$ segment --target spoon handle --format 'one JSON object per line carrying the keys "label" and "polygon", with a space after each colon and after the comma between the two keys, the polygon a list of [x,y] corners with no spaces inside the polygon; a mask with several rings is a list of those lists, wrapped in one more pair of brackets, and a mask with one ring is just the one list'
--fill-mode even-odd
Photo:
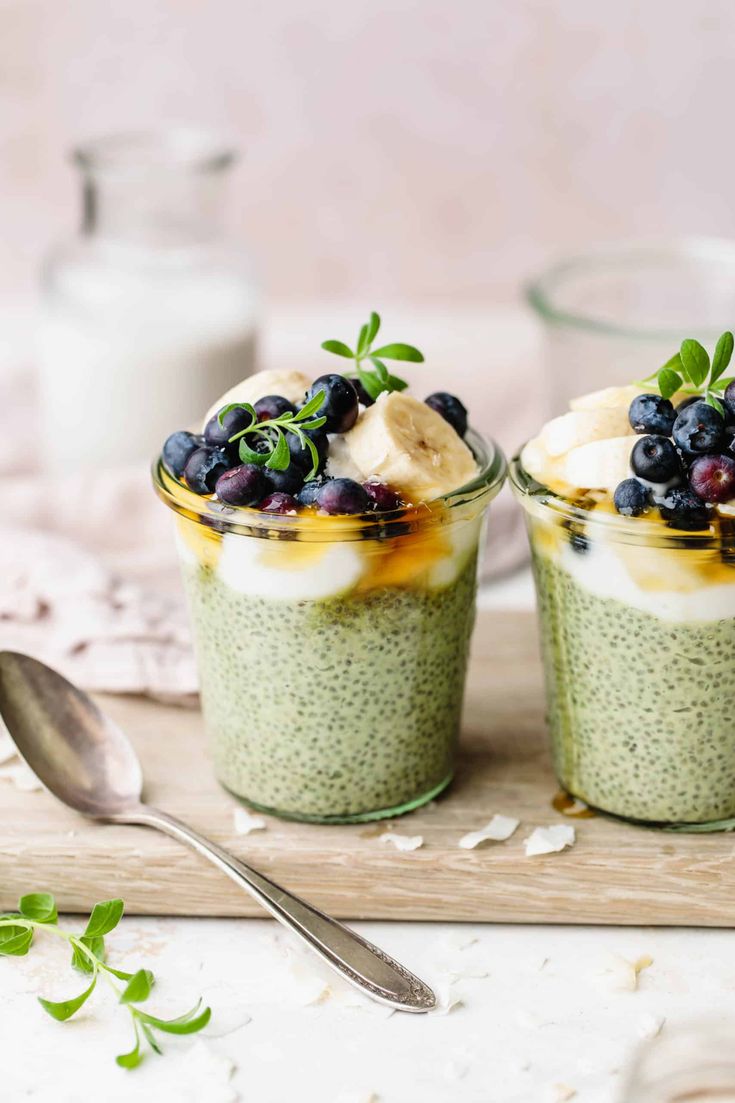
{"label": "spoon handle", "polygon": [[275,883],[169,814],[147,806],[142,806],[134,814],[127,813],[119,819],[157,828],[188,845],[211,861],[242,888],[256,898],[271,915],[294,933],[349,982],[375,1000],[408,1012],[427,1012],[436,1006],[436,996],[427,985],[384,952],[349,928]]}

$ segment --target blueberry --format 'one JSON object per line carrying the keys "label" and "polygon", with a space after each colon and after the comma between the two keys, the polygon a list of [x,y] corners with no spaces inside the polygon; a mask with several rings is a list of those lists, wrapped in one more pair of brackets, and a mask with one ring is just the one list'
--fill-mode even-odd
{"label": "blueberry", "polygon": [[184,480],[191,490],[198,494],[203,495],[213,493],[218,479],[230,468],[230,461],[227,452],[210,444],[204,444],[196,449],[189,457],[184,467],[183,476]]}
{"label": "blueberry", "polygon": [[724,419],[718,411],[703,401],[696,401],[678,413],[673,429],[674,441],[683,452],[699,454],[718,451],[724,443],[724,434],[725,424]]}
{"label": "blueberry", "polygon": [[266,512],[280,514],[286,514],[298,512],[298,501],[291,495],[284,492],[275,491],[261,500],[258,507],[261,511]]}
{"label": "blueberry", "polygon": [[[297,434],[290,432],[287,435],[287,441],[291,457],[291,462],[304,473],[310,472],[313,464],[313,458],[308,446],[303,445]],[[304,431],[304,435],[311,439],[316,448],[318,456],[317,473],[322,471],[326,463],[329,450],[329,441],[325,431],[320,430]]]}
{"label": "blueberry", "polygon": [[238,506],[253,506],[262,498],[266,489],[266,484],[262,468],[254,464],[242,464],[227,471],[218,478],[215,488],[215,493],[220,500],[228,504]]}
{"label": "blueberry", "polygon": [[325,397],[321,407],[315,413],[315,417],[326,417],[324,431],[331,433],[343,433],[351,429],[358,417],[358,394],[350,380],[338,374],[326,374],[315,380],[306,395],[306,402],[317,393],[323,392]]}
{"label": "blueberry", "polygon": [[297,495],[297,499],[300,505],[305,506],[310,506],[315,504],[318,493],[322,486],[327,480],[322,478],[315,478],[306,482]]}
{"label": "blueberry", "polygon": [[269,420],[273,420],[279,417],[284,413],[289,412],[296,413],[296,406],[284,397],[279,395],[268,395],[261,398],[253,404],[255,410],[259,421]]}
{"label": "blueberry", "polygon": [[722,396],[722,401],[726,409],[728,414],[731,418],[735,418],[735,380],[726,386],[726,388]]}
{"label": "blueberry", "polygon": [[707,528],[709,524],[709,516],[706,506],[696,494],[688,488],[679,487],[669,490],[660,503],[660,510],[662,518],[667,521],[669,527],[689,531],[693,531]]}
{"label": "blueberry", "polygon": [[576,554],[583,555],[589,551],[589,541],[585,536],[578,532],[572,531],[569,538],[569,542],[572,549]]}
{"label": "blueberry", "polygon": [[219,412],[212,416],[207,423],[204,430],[204,436],[206,443],[222,448],[226,448],[232,457],[233,461],[237,462],[239,442],[229,443],[229,438],[249,426],[252,420],[248,412],[239,407],[231,410],[223,416],[223,425],[219,421]]}
{"label": "blueberry", "polygon": [[670,436],[677,414],[671,402],[658,394],[644,394],[636,397],[631,403],[629,410],[629,423],[636,433],[656,434],[666,436]]}
{"label": "blueberry", "polygon": [[295,496],[300,491],[304,484],[304,473],[291,464],[287,469],[280,471],[270,469],[266,467],[262,468],[266,486],[266,493],[284,493]]}
{"label": "blueberry", "polygon": [[162,455],[164,465],[173,476],[177,478],[181,477],[187,461],[195,449],[199,448],[203,442],[203,438],[187,431],[177,431],[170,435],[163,444]]}
{"label": "blueberry", "polygon": [[395,510],[399,508],[401,504],[400,496],[393,490],[383,483],[376,481],[369,481],[362,484],[363,488],[367,494],[371,504],[372,509],[378,512],[386,512]]}
{"label": "blueberry", "polygon": [[681,462],[675,447],[667,437],[648,435],[642,437],[636,442],[631,455],[631,466],[635,475],[641,478],[654,483],[665,483],[681,475]]}
{"label": "blueberry", "polygon": [[697,457],[692,464],[689,471],[689,485],[696,495],[701,499],[708,502],[723,502],[735,497],[735,460],[730,456],[722,454],[701,456]]}
{"label": "blueberry", "polygon": [[355,377],[351,377],[350,380],[357,393],[359,402],[366,408],[373,405],[375,400],[368,394],[359,378]]}
{"label": "blueberry", "polygon": [[446,392],[436,392],[425,398],[425,403],[443,417],[455,430],[460,437],[464,437],[468,423],[468,416],[466,408],[458,398]]}
{"label": "blueberry", "polygon": [[330,514],[359,514],[367,511],[370,504],[370,499],[365,489],[357,482],[348,478],[336,478],[325,481],[316,496],[316,505],[320,511]]}
{"label": "blueberry", "polygon": [[650,490],[633,477],[620,482],[614,493],[614,504],[618,513],[624,516],[638,516],[646,512],[650,508],[651,500]]}

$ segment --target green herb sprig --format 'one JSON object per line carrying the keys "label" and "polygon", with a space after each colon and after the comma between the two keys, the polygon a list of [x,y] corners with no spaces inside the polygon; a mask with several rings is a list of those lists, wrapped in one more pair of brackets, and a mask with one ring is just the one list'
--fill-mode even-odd
{"label": "green herb sprig", "polygon": [[[161,1056],[162,1051],[155,1032],[180,1035],[194,1033],[205,1027],[211,1017],[210,1007],[201,1008],[201,998],[192,1009],[181,1016],[166,1020],[146,1013],[137,1006],[148,998],[155,982],[154,973],[144,968],[131,973],[112,968],[106,961],[104,937],[118,925],[125,907],[121,899],[112,899],[95,904],[83,933],[79,935],[60,929],[57,923],[57,907],[53,896],[46,892],[26,894],[19,901],[18,912],[0,915],[0,954],[8,956],[25,956],[29,951],[37,930],[47,931],[65,940],[72,949],[72,967],[92,978],[82,993],[68,1000],[52,1001],[39,997],[39,1003],[52,1018],[63,1022],[72,1017],[85,1003],[95,989],[99,976],[103,976],[115,993],[119,1003],[126,1007],[131,1016],[135,1039],[134,1049],[116,1057],[116,1063],[127,1070],[137,1067],[145,1057],[140,1042],[146,1041],[153,1052]],[[124,987],[116,984],[114,978],[124,983]]]}
{"label": "green herb sprig", "polygon": [[725,411],[722,403],[718,397],[733,380],[735,376],[724,376],[733,354],[734,339],[732,332],[727,331],[719,337],[711,362],[706,350],[697,340],[689,338],[682,341],[679,351],[658,370],[642,382],[647,383],[655,379],[659,391],[664,398],[669,398],[680,389],[691,395],[701,395],[706,403],[723,415]]}
{"label": "green herb sprig", "polygon": [[[319,455],[316,447],[308,435],[309,431],[321,428],[326,423],[326,417],[316,416],[326,397],[324,391],[319,391],[296,412],[287,411],[275,418],[259,421],[254,407],[248,403],[231,403],[219,411],[218,420],[222,426],[224,417],[232,409],[243,409],[250,415],[251,423],[228,439],[230,443],[239,442],[239,454],[241,462],[254,464],[274,470],[286,470],[289,466],[291,459],[286,433],[293,433],[310,453],[312,466],[306,477],[307,482],[316,475],[319,464]],[[260,449],[253,449],[248,442],[247,437],[259,438]]]}
{"label": "green herb sprig", "polygon": [[[380,315],[372,311],[369,321],[360,328],[354,352],[345,342],[332,339],[324,341],[321,346],[324,350],[354,361],[356,373],[368,395],[375,401],[380,393],[405,390],[408,385],[406,381],[390,373],[383,360],[404,361],[419,363],[424,362],[424,356],[416,347],[403,343],[391,343],[372,350],[372,345],[378,333],[381,323]],[[366,361],[373,366],[370,370],[365,365]]]}

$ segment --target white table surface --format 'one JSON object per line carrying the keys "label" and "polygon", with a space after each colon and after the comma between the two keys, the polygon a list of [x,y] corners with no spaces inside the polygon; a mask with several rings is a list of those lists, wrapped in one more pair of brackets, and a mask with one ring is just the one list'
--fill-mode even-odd
{"label": "white table surface", "polygon": [[[151,1008],[166,1013],[181,1013],[201,994],[214,1010],[213,1021],[202,1036],[166,1040],[166,1057],[150,1056],[138,1070],[126,1073],[114,1064],[114,1055],[131,1047],[128,1017],[102,985],[76,1019],[62,1025],[45,1016],[34,997],[67,998],[84,986],[68,968],[66,949],[48,936],[40,938],[27,958],[0,958],[0,1099],[5,1103],[28,1099],[41,1103],[229,1101],[324,1103],[493,1103],[617,1103],[627,1062],[642,1038],[701,1015],[735,1020],[735,942],[728,931],[360,922],[356,927],[434,985],[443,997],[461,1001],[449,1011],[428,1016],[388,1015],[383,1008],[363,1002],[302,950],[291,950],[291,941],[272,921],[129,918],[107,939],[111,963],[122,968],[148,967],[159,977]],[[483,607],[529,607],[533,601],[529,571],[523,571],[482,594]],[[625,988],[632,963],[647,954],[653,959],[634,991]]]}

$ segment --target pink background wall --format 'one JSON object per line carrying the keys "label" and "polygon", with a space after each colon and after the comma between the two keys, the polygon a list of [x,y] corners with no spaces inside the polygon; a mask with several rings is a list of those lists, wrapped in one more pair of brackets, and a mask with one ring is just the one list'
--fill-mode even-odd
{"label": "pink background wall", "polygon": [[385,303],[392,298],[477,302],[513,295],[520,279],[553,253],[572,250],[594,239],[684,231],[732,234],[735,220],[735,149],[732,113],[735,100],[735,5],[724,0],[702,3],[665,0],[503,0],[85,0],[0,0],[0,294],[31,287],[38,257],[49,240],[68,231],[76,215],[75,180],[63,154],[72,141],[109,130],[177,120],[230,128],[247,155],[237,175],[233,223],[252,244],[271,295],[294,298],[340,295]]}

